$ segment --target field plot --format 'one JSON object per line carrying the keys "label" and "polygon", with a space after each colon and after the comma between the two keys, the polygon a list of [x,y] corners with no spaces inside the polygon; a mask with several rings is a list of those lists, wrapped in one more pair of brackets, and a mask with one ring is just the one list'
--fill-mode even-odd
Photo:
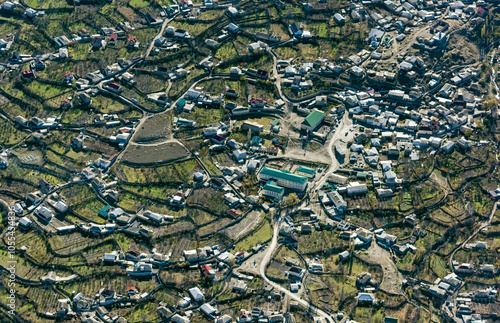
{"label": "field plot", "polygon": [[210,206],[210,210],[213,212],[220,213],[225,212],[229,209],[225,202],[224,197],[223,198],[224,193],[220,191],[216,191],[213,189],[210,188],[206,189],[199,189],[195,190],[187,200],[187,204],[189,205],[205,207]]}
{"label": "field plot", "polygon": [[214,233],[218,231],[227,225],[231,222],[231,220],[227,218],[223,218],[218,220],[200,228],[199,227],[198,234],[201,236],[208,235],[206,234]]}
{"label": "field plot", "polygon": [[239,238],[237,237],[243,236],[255,228],[258,224],[260,220],[261,216],[260,212],[256,211],[252,211],[247,214],[245,218],[234,225],[229,227],[222,231],[226,235],[230,238],[235,240]]}
{"label": "field plot", "polygon": [[130,145],[124,153],[122,161],[134,165],[146,165],[166,163],[188,157],[188,152],[186,148],[177,142],[169,142],[165,143],[146,145]]}
{"label": "field plot", "polygon": [[11,124],[2,118],[0,118],[0,144],[8,146],[13,145],[17,143],[27,136],[28,134],[22,131],[17,129]]}
{"label": "field plot", "polygon": [[138,143],[152,143],[157,141],[164,140],[170,138],[171,132],[171,126],[172,118],[170,114],[159,114],[148,118],[143,123],[136,131],[136,133],[134,137],[134,141]]}

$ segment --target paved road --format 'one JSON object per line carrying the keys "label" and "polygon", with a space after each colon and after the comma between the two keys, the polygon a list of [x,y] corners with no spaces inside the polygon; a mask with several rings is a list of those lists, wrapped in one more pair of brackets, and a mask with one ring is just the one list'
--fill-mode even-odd
{"label": "paved road", "polygon": [[179,15],[179,12],[170,18],[164,20],[159,32],[153,39],[149,45],[145,55],[145,59],[147,59],[150,54],[150,53],[154,46],[155,40],[159,38],[163,35],[164,31],[170,22],[174,19]]}

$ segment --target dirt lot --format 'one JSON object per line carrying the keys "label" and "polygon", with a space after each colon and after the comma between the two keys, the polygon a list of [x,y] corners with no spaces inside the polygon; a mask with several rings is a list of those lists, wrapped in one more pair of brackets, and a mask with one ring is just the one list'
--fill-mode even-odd
{"label": "dirt lot", "polygon": [[396,294],[401,294],[401,285],[402,277],[401,275],[392,261],[388,252],[380,247],[375,243],[373,243],[371,248],[368,251],[368,257],[361,255],[360,258],[370,263],[378,264],[382,266],[383,272],[383,279],[380,288],[388,292]]}
{"label": "dirt lot", "polygon": [[170,139],[171,131],[170,127],[171,121],[171,116],[167,114],[161,114],[159,115],[155,115],[146,119],[138,130],[134,137],[134,142],[139,143],[153,143],[162,140]]}
{"label": "dirt lot", "polygon": [[240,237],[244,235],[255,227],[258,223],[260,219],[260,212],[256,211],[252,211],[242,220],[236,224],[228,228],[223,231],[229,238],[236,240]]}
{"label": "dirt lot", "polygon": [[142,165],[146,165],[158,163],[164,163],[184,158],[188,156],[188,152],[186,148],[176,141],[172,141],[170,142],[166,142],[155,144],[151,144],[143,145],[133,144],[128,147],[123,156],[122,161],[132,164]]}

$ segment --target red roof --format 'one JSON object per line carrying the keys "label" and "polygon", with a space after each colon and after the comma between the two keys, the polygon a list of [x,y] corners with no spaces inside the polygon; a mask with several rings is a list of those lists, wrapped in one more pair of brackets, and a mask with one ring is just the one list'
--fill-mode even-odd
{"label": "red roof", "polygon": [[251,100],[251,104],[263,103],[267,103],[267,99],[257,98],[252,98]]}
{"label": "red roof", "polygon": [[136,37],[132,35],[130,37],[129,35],[128,42],[131,43],[135,43],[136,41]]}
{"label": "red roof", "polygon": [[112,41],[116,42],[118,37],[118,35],[116,34],[112,34],[109,39],[110,43]]}
{"label": "red roof", "polygon": [[22,77],[34,77],[34,75],[33,71],[24,71],[21,73]]}
{"label": "red roof", "polygon": [[120,89],[121,87],[121,86],[115,83],[111,82],[110,82],[106,84],[108,85],[108,86],[116,90]]}
{"label": "red roof", "polygon": [[478,7],[477,9],[477,13],[478,15],[482,15],[487,11],[489,10],[482,7]]}
{"label": "red roof", "polygon": [[236,209],[231,209],[227,211],[228,214],[236,218],[241,216],[242,215],[241,211],[235,210]]}
{"label": "red roof", "polygon": [[206,264],[205,264],[201,266],[201,268],[205,275],[210,275],[210,273],[212,269],[210,265]]}

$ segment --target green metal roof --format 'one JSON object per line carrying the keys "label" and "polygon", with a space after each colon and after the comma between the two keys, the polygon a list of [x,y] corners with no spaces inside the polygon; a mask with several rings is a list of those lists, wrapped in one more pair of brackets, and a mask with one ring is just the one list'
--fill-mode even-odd
{"label": "green metal roof", "polygon": [[304,173],[310,175],[314,175],[316,172],[316,170],[312,168],[303,166],[299,166],[297,170],[297,172]]}
{"label": "green metal roof", "polygon": [[178,100],[176,105],[179,106],[184,105],[186,103],[186,99],[184,98],[182,98]]}
{"label": "green metal roof", "polygon": [[390,317],[385,317],[385,323],[398,323],[398,318]]}
{"label": "green metal roof", "polygon": [[366,173],[362,172],[358,172],[357,175],[358,178],[365,178],[369,175]]}
{"label": "green metal roof", "polygon": [[271,122],[271,126],[275,126],[279,124],[280,122],[280,120],[278,119],[276,119]]}
{"label": "green metal roof", "polygon": [[191,124],[195,123],[195,121],[186,119],[184,118],[178,118],[177,121],[178,123],[187,124]]}
{"label": "green metal roof", "polygon": [[325,114],[325,113],[321,111],[317,110],[313,110],[304,120],[302,123],[302,124],[310,127],[314,127],[322,121],[323,118],[324,120]]}
{"label": "green metal roof", "polygon": [[109,214],[110,205],[107,205],[104,207],[100,210],[99,210],[98,214],[103,217],[107,218]]}
{"label": "green metal roof", "polygon": [[259,146],[261,144],[262,140],[262,138],[258,136],[254,136],[251,141],[251,145],[255,145]]}
{"label": "green metal roof", "polygon": [[282,187],[276,184],[276,182],[272,181],[268,181],[263,188],[265,190],[266,190],[278,193],[278,194],[282,194],[283,193],[285,189]]}
{"label": "green metal roof", "polygon": [[267,175],[273,178],[280,179],[282,179],[301,184],[303,184],[307,182],[308,178],[304,176],[293,174],[288,171],[284,170],[279,170],[267,167],[263,167],[260,173],[261,174]]}

